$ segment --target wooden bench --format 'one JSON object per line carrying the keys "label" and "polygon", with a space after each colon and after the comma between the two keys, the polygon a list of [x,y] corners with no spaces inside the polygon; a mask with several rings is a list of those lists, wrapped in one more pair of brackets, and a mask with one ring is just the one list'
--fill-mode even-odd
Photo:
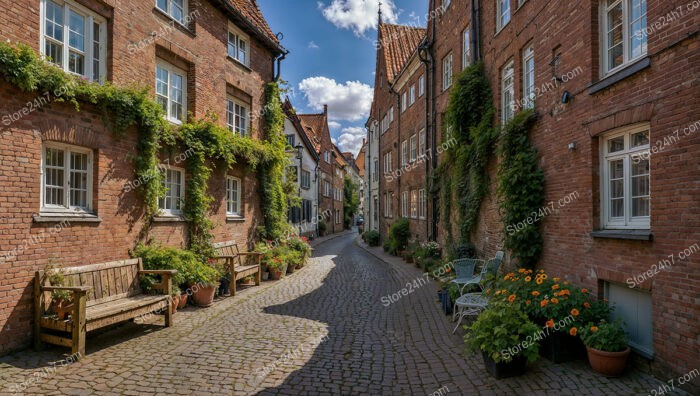
{"label": "wooden bench", "polygon": [[[35,308],[34,329],[35,348],[40,348],[43,342],[72,348],[72,353],[85,354],[85,337],[87,332],[117,323],[130,320],[139,316],[165,309],[165,326],[169,327],[173,324],[170,303],[171,277],[175,270],[143,270],[141,258],[90,265],[57,269],[63,276],[63,285],[50,285],[49,280],[44,271],[37,271],[35,275],[34,292]],[[51,303],[51,294],[52,290],[66,290],[71,293],[73,305],[72,315],[65,321],[44,314]],[[161,291],[162,295],[146,295],[141,291],[139,277],[148,274],[161,275],[161,282],[152,287]],[[67,337],[58,334],[68,333]],[[50,330],[45,334],[43,330]]]}
{"label": "wooden bench", "polygon": [[[240,252],[236,242],[234,241],[227,241],[213,244],[216,253],[215,260],[224,260],[231,276],[230,285],[231,296],[235,296],[236,288],[236,281],[251,275],[256,275],[255,285],[260,285],[261,281],[261,261],[262,253],[258,252]],[[245,265],[248,257],[254,258],[255,264],[249,265]]]}

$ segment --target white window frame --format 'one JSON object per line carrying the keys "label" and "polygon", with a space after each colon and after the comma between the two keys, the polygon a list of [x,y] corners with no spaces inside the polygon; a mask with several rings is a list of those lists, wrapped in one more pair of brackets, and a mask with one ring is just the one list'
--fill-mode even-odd
{"label": "white window frame", "polygon": [[426,135],[425,134],[425,128],[423,128],[419,131],[418,144],[418,156],[420,157],[424,155],[425,155],[425,148],[426,144],[425,139]]}
{"label": "white window frame", "polygon": [[462,60],[462,70],[466,69],[467,67],[471,65],[471,54],[470,31],[470,27],[469,26],[462,32],[463,44],[462,49],[463,53]]}
{"label": "white window frame", "polygon": [[401,195],[401,217],[406,218],[410,217],[409,216],[409,207],[408,209],[409,203],[409,193],[408,191],[404,191]]}
{"label": "white window frame", "polygon": [[404,91],[401,97],[401,111],[402,113],[406,111],[408,104],[407,97],[407,93],[408,92]]}
{"label": "white window frame", "polygon": [[[54,142],[45,142],[42,146],[41,170],[40,209],[41,212],[68,212],[91,213],[92,207],[93,180],[94,174],[93,150],[83,147]],[[48,205],[45,203],[46,179],[46,149],[51,149],[63,151],[64,158],[63,193],[63,199],[64,205]],[[87,207],[83,207],[70,205],[70,178],[71,166],[70,161],[72,152],[87,155],[88,160],[87,167],[87,187],[86,197]]]}
{"label": "white window frame", "polygon": [[[496,0],[497,6],[497,11],[496,15],[497,21],[497,33],[510,23],[511,17],[511,6],[510,4],[511,0]],[[504,1],[508,8],[502,8]]]}
{"label": "white window frame", "polygon": [[156,0],[155,8],[161,11],[175,21],[184,26],[188,16],[189,12],[188,4],[188,0],[182,0],[182,19],[177,19],[173,14],[173,5],[172,7],[173,0],[165,0],[167,9],[163,9],[158,6],[158,0]]}
{"label": "white window frame", "polygon": [[[648,49],[647,35],[645,31],[647,14],[643,15],[640,19],[646,22],[637,30],[641,33],[637,34],[637,32],[632,30],[631,11],[631,0],[617,0],[607,7],[607,0],[600,1],[600,30],[601,66],[602,76],[611,75],[624,68],[647,55]],[[608,33],[611,29],[608,23],[608,12],[620,4],[622,4],[622,34],[623,60],[621,64],[611,68],[609,66],[610,56],[609,58]],[[641,36],[641,52],[635,57],[632,53],[632,42],[637,36]],[[645,3],[647,0],[640,0]]]}
{"label": "white window frame", "polygon": [[301,173],[300,185],[302,189],[307,189],[307,190],[311,188],[311,172],[307,170],[303,169],[302,168]]}
{"label": "white window frame", "polygon": [[[251,110],[248,105],[228,95],[226,106],[226,121],[229,131],[244,137],[249,135],[250,129],[250,118]],[[245,123],[243,131],[235,126],[236,118],[240,118],[241,122]],[[244,114],[238,114],[238,109],[243,110]]]}
{"label": "white window frame", "polygon": [[[46,33],[46,9],[47,5],[50,0],[41,0],[40,7],[40,52],[42,56],[47,57],[46,50],[46,43],[50,41],[59,45],[62,47],[62,57],[61,64],[54,63],[66,72],[75,75],[85,77],[89,80],[101,83],[105,81],[106,71],[106,47],[107,23],[106,19],[87,8],[71,0],[55,0],[51,1],[62,8],[63,26],[62,41],[60,42],[51,37],[47,37]],[[69,54],[71,50],[69,47],[69,30],[68,25],[70,10],[85,18],[85,34],[84,38],[85,42],[84,51],[74,50],[74,52],[81,53],[85,59],[85,64],[84,75],[74,73],[69,70]],[[99,35],[97,59],[99,64],[98,77],[97,81],[95,80],[93,63],[96,58],[94,48],[94,24],[99,25],[98,33]]]}
{"label": "white window frame", "polygon": [[416,99],[416,88],[414,83],[409,89],[409,106],[413,105],[415,103]]}
{"label": "white window frame", "polygon": [[533,44],[528,44],[523,51],[523,100],[525,109],[530,109],[534,108],[535,100],[535,66]]}
{"label": "white window frame", "polygon": [[515,96],[514,86],[515,82],[514,71],[514,62],[511,60],[504,66],[501,72],[501,124],[504,125],[514,117],[514,104]]}
{"label": "white window frame", "polygon": [[450,88],[452,84],[453,74],[453,55],[451,51],[450,53],[443,58],[442,67],[443,67],[442,80],[442,87],[444,91]]}
{"label": "white window frame", "polygon": [[165,112],[166,118],[169,122],[176,124],[182,124],[183,120],[178,119],[173,117],[171,113],[172,107],[171,89],[172,85],[171,77],[173,74],[182,77],[183,82],[182,87],[182,113],[183,117],[187,118],[187,91],[188,75],[186,71],[162,60],[158,59],[156,63],[155,75],[156,97],[160,96],[157,91],[157,78],[158,68],[162,68],[168,72],[168,79],[167,86],[168,90],[167,101],[167,108]]}
{"label": "white window frame", "polygon": [[410,191],[410,214],[412,219],[417,219],[418,217],[418,190],[414,189]]}
{"label": "white window frame", "polygon": [[418,84],[418,97],[422,97],[425,93],[425,74],[423,74],[419,77]]}
{"label": "white window frame", "polygon": [[410,138],[410,145],[409,149],[410,161],[411,163],[415,161],[417,157],[417,141],[416,143],[417,136],[416,134],[412,134]]}
{"label": "white window frame", "polygon": [[407,140],[403,140],[401,146],[401,165],[404,166],[407,164],[408,160],[408,142]]}
{"label": "white window frame", "polygon": [[[625,229],[650,230],[651,207],[651,165],[649,173],[649,216],[632,216],[632,181],[631,172],[633,161],[637,158],[641,161],[649,161],[649,144],[630,149],[631,135],[641,132],[650,132],[649,124],[640,124],[623,128],[604,135],[600,138],[601,161],[600,165],[601,171],[601,226],[605,229]],[[609,162],[623,159],[624,177],[624,218],[610,218],[610,175]],[[608,154],[608,141],[624,135],[624,150]]]}
{"label": "white window frame", "polygon": [[387,174],[391,173],[392,169],[392,152],[390,151],[384,154],[384,173]]}
{"label": "white window frame", "polygon": [[[247,67],[251,66],[250,65],[251,52],[250,37],[230,22],[227,37],[227,56],[239,63]],[[241,42],[245,44],[245,49],[241,51],[240,46]],[[241,52],[243,54],[243,58],[241,61]],[[236,52],[232,54],[232,49]],[[233,42],[231,41],[233,35]]]}
{"label": "white window frame", "polygon": [[420,219],[425,219],[426,217],[426,208],[425,193],[425,189],[419,189],[418,194],[419,199],[418,208],[419,213],[418,214]]}
{"label": "white window frame", "polygon": [[180,196],[180,209],[167,209],[163,208],[164,205],[161,205],[161,199],[163,199],[163,204],[169,199],[173,199],[173,197],[169,196],[167,191],[165,196],[159,198],[158,203],[160,215],[173,216],[177,216],[182,215],[185,202],[185,187],[186,183],[185,176],[185,170],[182,168],[165,165],[161,167],[165,173],[163,176],[163,182],[167,184],[167,172],[171,171],[180,173],[181,181],[179,190]]}
{"label": "white window frame", "polygon": [[[393,105],[390,109],[389,114],[389,126],[394,120],[394,107]],[[389,127],[388,125],[387,128]]]}
{"label": "white window frame", "polygon": [[[242,217],[242,184],[240,179],[236,177],[230,176],[226,176],[226,206],[227,216]],[[237,187],[236,191],[237,197],[237,201],[232,202],[231,197],[231,183],[236,181]],[[231,205],[233,202],[235,205],[234,209]]]}

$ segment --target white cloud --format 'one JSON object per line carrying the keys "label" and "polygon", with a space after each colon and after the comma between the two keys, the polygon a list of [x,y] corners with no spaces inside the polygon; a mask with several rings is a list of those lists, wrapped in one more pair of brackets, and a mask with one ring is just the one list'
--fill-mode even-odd
{"label": "white cloud", "polygon": [[335,121],[329,121],[328,124],[329,128],[332,129],[337,129],[341,127],[341,124],[339,122]]}
{"label": "white cloud", "polygon": [[[378,1],[374,0],[332,0],[331,4],[327,6],[321,2],[317,3],[325,18],[339,28],[348,29],[352,30],[356,36],[363,36],[368,29],[377,29],[378,13]],[[382,13],[384,22],[393,23],[397,23],[398,19],[397,16],[398,12],[393,0],[383,0]]]}
{"label": "white cloud", "polygon": [[310,41],[308,44],[308,48],[313,49],[317,49],[321,48],[313,41]]}
{"label": "white cloud", "polygon": [[364,128],[360,127],[347,127],[342,130],[340,135],[338,139],[338,145],[342,153],[343,152],[351,151],[355,157],[362,146],[362,139],[366,136],[366,132]]}
{"label": "white cloud", "polygon": [[330,120],[340,120],[357,121],[366,118],[369,114],[373,95],[373,91],[371,87],[358,81],[349,81],[343,84],[338,84],[335,80],[320,76],[303,79],[299,84],[299,88],[305,95],[307,99],[309,107],[317,111],[323,111],[324,104],[328,104],[329,114]]}

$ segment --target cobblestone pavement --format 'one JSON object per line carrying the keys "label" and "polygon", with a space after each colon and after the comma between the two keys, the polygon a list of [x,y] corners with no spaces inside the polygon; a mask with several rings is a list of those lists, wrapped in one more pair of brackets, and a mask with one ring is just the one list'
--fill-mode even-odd
{"label": "cobblestone pavement", "polygon": [[465,354],[461,337],[451,334],[453,324],[438,309],[435,282],[428,283],[386,308],[380,298],[398,291],[421,274],[415,267],[395,260],[382,261],[355,243],[355,235],[349,234],[317,244],[314,257],[306,268],[278,282],[264,282],[263,286],[246,289],[233,298],[222,299],[207,309],[188,308],[177,313],[175,326],[167,329],[160,326],[162,317],[147,325],[127,324],[103,333],[89,336],[87,355],[75,363],[51,371],[48,363],[63,359],[66,349],[52,348],[42,352],[24,351],[0,359],[0,394],[5,394],[32,377],[36,381],[24,394],[161,394],[165,395],[330,394],[357,395],[374,394],[397,395],[422,394],[592,394],[609,395],[647,394],[661,383],[634,370],[620,379],[607,379],[595,374],[582,362],[555,365],[543,360],[531,366],[526,376],[497,381],[486,374],[480,357]]}

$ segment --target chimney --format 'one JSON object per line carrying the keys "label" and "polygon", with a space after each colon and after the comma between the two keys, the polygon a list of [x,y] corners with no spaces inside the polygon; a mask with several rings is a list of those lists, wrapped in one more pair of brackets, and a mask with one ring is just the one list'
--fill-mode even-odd
{"label": "chimney", "polygon": [[324,104],[324,115],[327,115],[328,113],[328,105],[326,104]]}

